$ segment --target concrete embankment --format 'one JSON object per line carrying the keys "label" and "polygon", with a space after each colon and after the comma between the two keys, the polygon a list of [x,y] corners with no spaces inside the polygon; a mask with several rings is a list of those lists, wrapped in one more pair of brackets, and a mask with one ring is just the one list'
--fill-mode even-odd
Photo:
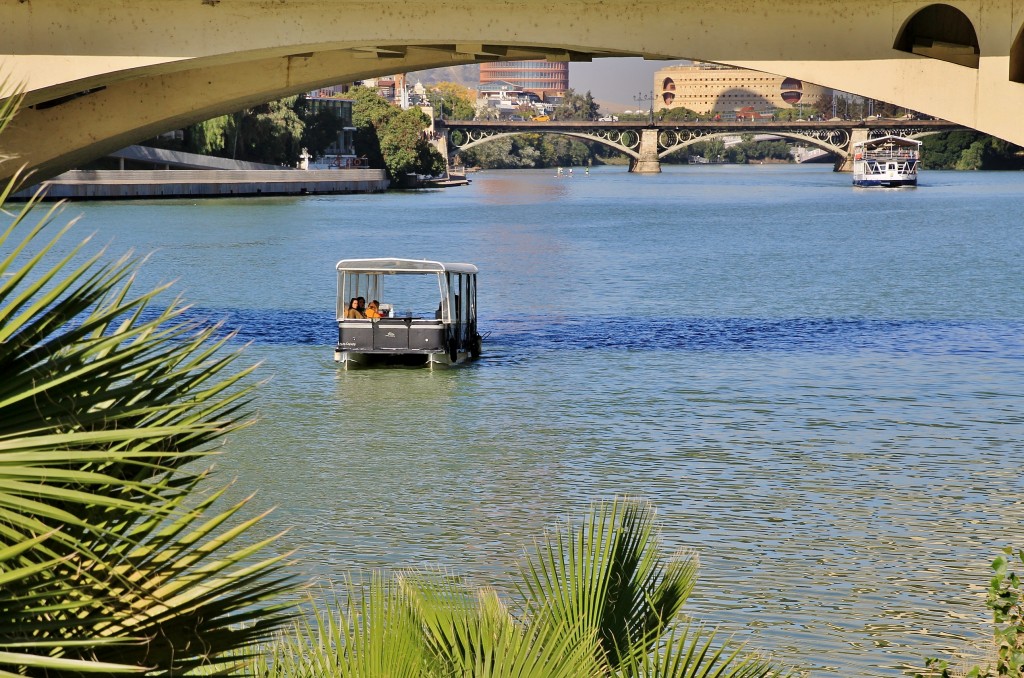
{"label": "concrete embankment", "polygon": [[[383,170],[371,169],[292,170],[225,170],[207,169],[203,170],[76,170],[65,173],[41,183],[46,189],[46,199],[97,200],[124,199],[251,196],[269,196],[382,192],[388,188],[389,183]],[[18,192],[12,197],[24,199],[30,197],[39,186]]]}

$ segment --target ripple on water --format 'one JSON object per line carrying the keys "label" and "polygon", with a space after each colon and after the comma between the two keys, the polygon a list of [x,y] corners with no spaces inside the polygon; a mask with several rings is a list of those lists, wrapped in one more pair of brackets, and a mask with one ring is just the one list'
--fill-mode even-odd
{"label": "ripple on water", "polygon": [[[288,526],[285,544],[297,548],[307,571],[330,580],[374,567],[448,566],[481,582],[501,583],[530,540],[596,500],[622,493],[648,497],[657,505],[667,546],[697,549],[703,566],[687,612],[818,676],[897,676],[923,661],[988,639],[984,593],[990,559],[1006,544],[1024,545],[1024,488],[1019,470],[1024,436],[1024,311],[1020,173],[934,173],[917,191],[850,191],[849,178],[818,168],[717,167],[671,168],[656,177],[632,177],[619,168],[595,168],[590,177],[556,183],[547,172],[481,173],[468,188],[436,193],[207,203],[85,204],[86,225],[144,252],[156,249],[140,279],[184,279],[191,317],[224,318],[273,380],[255,395],[261,421],[231,437],[219,462],[238,497],[258,488],[261,505],[280,505],[261,537]],[[483,360],[463,370],[340,372],[332,361],[334,264],[339,258],[380,253],[468,261],[481,265],[481,330],[489,332]]]}

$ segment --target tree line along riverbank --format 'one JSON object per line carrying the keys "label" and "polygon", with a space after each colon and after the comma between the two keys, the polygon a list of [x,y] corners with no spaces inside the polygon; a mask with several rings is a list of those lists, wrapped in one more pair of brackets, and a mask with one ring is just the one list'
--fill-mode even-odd
{"label": "tree line along riverbank", "polygon": [[[189,126],[179,135],[149,140],[145,145],[269,164],[294,166],[305,147],[314,157],[324,152],[339,136],[344,122],[329,111],[308,106],[304,96],[284,98]],[[355,153],[372,167],[384,169],[393,183],[408,174],[439,175],[445,170],[445,161],[426,136],[431,121],[418,107],[402,110],[381,97],[374,88],[353,86],[346,96],[352,99]],[[622,164],[627,158],[604,145],[560,135],[528,133],[498,138],[458,155],[457,164],[492,169]],[[1024,152],[1020,147],[978,132],[956,131],[923,138],[922,169],[993,170],[1024,170]],[[663,163],[687,163],[691,155],[730,163],[791,162],[791,142],[757,140],[747,135],[729,147],[720,139],[711,139],[663,159]],[[439,102],[440,114],[451,119],[471,119],[475,113],[471,90],[455,83],[437,83],[427,93]],[[569,90],[552,116],[559,120],[593,120],[599,117],[599,107],[590,94]],[[696,114],[683,108],[656,112],[657,120],[700,119]],[[620,115],[620,119],[647,120],[647,114]],[[101,162],[92,168],[105,168]],[[831,107],[827,100],[820,106]]]}

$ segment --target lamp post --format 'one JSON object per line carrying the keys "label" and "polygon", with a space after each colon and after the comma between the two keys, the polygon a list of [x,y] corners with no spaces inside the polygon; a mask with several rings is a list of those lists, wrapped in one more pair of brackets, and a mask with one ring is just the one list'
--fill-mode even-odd
{"label": "lamp post", "polygon": [[653,126],[654,122],[654,112],[653,105],[654,97],[653,91],[649,94],[639,93],[633,97],[635,101],[642,103],[643,102],[650,102],[649,119],[649,124]]}

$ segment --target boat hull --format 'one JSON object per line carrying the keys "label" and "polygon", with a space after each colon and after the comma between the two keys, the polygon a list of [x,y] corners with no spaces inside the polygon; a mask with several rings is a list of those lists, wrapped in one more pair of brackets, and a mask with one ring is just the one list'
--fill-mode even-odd
{"label": "boat hull", "polygon": [[482,339],[466,325],[454,325],[438,319],[404,318],[384,318],[376,320],[344,320],[339,322],[339,339],[335,349],[335,361],[350,366],[445,366],[458,364],[474,358],[480,354]]}
{"label": "boat hull", "polygon": [[853,182],[853,186],[864,187],[886,187],[890,188],[903,187],[917,187],[917,177],[913,178],[874,179],[859,179],[855,178]]}
{"label": "boat hull", "polygon": [[472,360],[474,356],[469,351],[460,351],[456,353],[455,360],[446,352],[423,353],[384,353],[349,351],[335,349],[334,359],[345,369],[357,369],[382,367],[429,368],[446,368],[466,363]]}

